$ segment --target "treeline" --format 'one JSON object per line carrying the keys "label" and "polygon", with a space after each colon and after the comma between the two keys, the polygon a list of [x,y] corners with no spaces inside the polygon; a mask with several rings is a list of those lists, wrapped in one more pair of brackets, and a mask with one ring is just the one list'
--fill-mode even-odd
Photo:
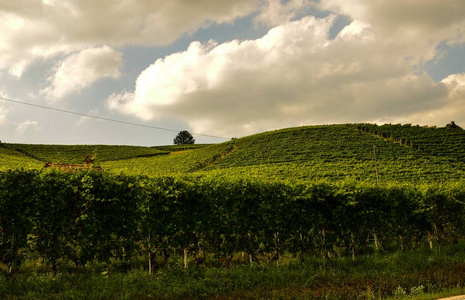
{"label": "treeline", "polygon": [[9,171],[0,173],[0,261],[11,275],[18,270],[24,257],[31,254],[44,260],[55,272],[61,261],[73,261],[78,267],[95,260],[109,262],[114,259],[127,259],[145,253],[153,264],[155,254],[186,250],[198,257],[210,252],[226,263],[235,253],[244,252],[254,262],[263,254],[273,255],[276,260],[284,252],[300,255],[352,255],[385,249],[394,245],[402,250],[430,243],[430,247],[443,243],[452,243],[465,236],[465,185],[461,183],[447,185],[403,186],[393,185],[379,186],[350,182],[334,184],[325,183],[303,184],[202,176],[192,177],[164,177],[156,178],[115,175],[94,171],[67,172],[43,171]]}

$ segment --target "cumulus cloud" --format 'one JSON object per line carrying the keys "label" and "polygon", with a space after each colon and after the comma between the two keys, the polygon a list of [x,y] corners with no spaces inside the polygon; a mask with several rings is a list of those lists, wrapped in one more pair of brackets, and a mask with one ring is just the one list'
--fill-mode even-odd
{"label": "cumulus cloud", "polygon": [[396,123],[415,123],[427,125],[431,124],[443,126],[451,121],[455,121],[461,125],[465,125],[465,115],[464,111],[465,103],[465,76],[464,72],[459,74],[453,74],[442,80],[439,84],[443,86],[447,91],[447,96],[442,99],[440,106],[435,109],[429,110],[423,113],[414,113],[406,117],[395,119]]}
{"label": "cumulus cloud", "polygon": [[268,26],[275,26],[283,24],[288,22],[292,20],[296,15],[297,11],[306,9],[311,6],[314,6],[314,2],[307,0],[291,0],[284,4],[281,0],[266,0],[262,5],[260,9],[260,13],[253,20],[258,24],[262,24]]}
{"label": "cumulus cloud", "polygon": [[1,106],[0,107],[0,125],[4,123],[6,120],[6,116],[8,112],[8,110]]}
{"label": "cumulus cloud", "polygon": [[19,135],[23,134],[26,131],[30,129],[37,130],[39,129],[39,125],[37,121],[31,121],[28,119],[26,119],[26,120],[18,125],[16,129],[16,133]]}
{"label": "cumulus cloud", "polygon": [[405,117],[433,115],[444,108],[444,103],[454,102],[453,85],[446,82],[435,83],[427,74],[415,73],[415,67],[425,54],[403,40],[398,43],[391,39],[382,38],[377,24],[372,24],[370,19],[355,20],[341,31],[335,39],[329,40],[329,31],[336,17],[332,15],[324,18],[307,17],[275,27],[260,39],[255,40],[227,42],[219,45],[212,41],[204,45],[194,41],[186,51],[170,55],[157,61],[141,73],[137,80],[134,92],[115,93],[108,98],[108,106],[123,113],[135,115],[145,120],[175,117],[187,122],[195,132],[234,136],[239,136],[259,131],[299,124],[362,122],[382,119],[388,121]]}
{"label": "cumulus cloud", "polygon": [[26,68],[36,59],[46,59],[59,54],[65,54],[104,44],[116,47],[129,44],[134,45],[167,45],[182,35],[195,31],[199,28],[209,26],[214,23],[219,23],[231,22],[239,17],[245,16],[256,10],[261,0],[229,0],[221,1],[199,0],[195,1],[175,0],[132,1],[118,0],[48,0],[40,1],[19,0],[15,1],[1,1],[0,6],[0,60],[0,68],[9,70],[9,74],[20,77]]}
{"label": "cumulus cloud", "polygon": [[[8,113],[10,111],[2,106],[0,106],[0,125],[6,121],[6,116]],[[8,98],[8,96],[4,91],[0,89],[0,97]]]}
{"label": "cumulus cloud", "polygon": [[319,0],[319,9],[328,10],[334,13],[345,15],[354,20],[360,21],[371,25],[374,32],[378,39],[384,41],[387,46],[403,50],[406,58],[408,57],[414,63],[431,60],[435,56],[437,44],[444,41],[451,43],[461,43],[465,41],[465,2],[461,0],[438,1],[434,0],[400,0],[378,1],[354,0],[349,1],[341,0]]}
{"label": "cumulus cloud", "polygon": [[57,64],[54,75],[48,79],[50,86],[41,92],[53,99],[58,99],[73,93],[78,92],[84,88],[89,86],[99,79],[104,77],[117,78],[120,76],[120,69],[122,62],[122,54],[107,46],[102,47],[86,49],[76,54],[68,56],[67,58]]}
{"label": "cumulus cloud", "polygon": [[[97,119],[92,119],[91,117],[83,116],[81,116],[75,124],[76,126],[80,126],[84,124],[90,120],[91,119],[95,121],[102,121]],[[99,109],[93,109],[88,112],[88,114],[94,116],[98,116],[99,114]]]}

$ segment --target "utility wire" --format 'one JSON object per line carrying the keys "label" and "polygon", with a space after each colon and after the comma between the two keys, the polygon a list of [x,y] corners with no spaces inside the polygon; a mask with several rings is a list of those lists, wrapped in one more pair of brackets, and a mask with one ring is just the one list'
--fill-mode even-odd
{"label": "utility wire", "polygon": [[[82,113],[65,110],[31,103],[21,101],[7,98],[3,97],[0,97],[1,100],[17,103],[29,106],[50,110],[70,114],[102,120],[114,122],[129,125],[148,128],[167,131],[174,132],[179,132],[179,130],[165,128],[148,125],[141,124],[108,118],[91,115]],[[232,138],[230,138],[211,135],[195,133],[191,133],[194,135],[215,138],[228,140]]]}

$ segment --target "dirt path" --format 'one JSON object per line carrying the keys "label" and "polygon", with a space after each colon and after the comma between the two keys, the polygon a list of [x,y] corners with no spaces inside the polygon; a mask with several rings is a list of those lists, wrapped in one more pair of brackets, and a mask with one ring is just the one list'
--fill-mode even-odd
{"label": "dirt path", "polygon": [[465,300],[465,295],[458,295],[460,296],[456,296],[444,298],[436,299],[439,300]]}

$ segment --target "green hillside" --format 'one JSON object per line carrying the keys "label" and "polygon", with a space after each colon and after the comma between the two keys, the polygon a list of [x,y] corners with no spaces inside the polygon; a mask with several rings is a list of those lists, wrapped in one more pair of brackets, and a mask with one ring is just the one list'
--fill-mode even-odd
{"label": "green hillside", "polygon": [[[358,125],[330,125],[326,126],[314,126],[284,129],[255,135],[236,140],[237,151],[208,168],[208,170],[223,174],[232,174],[248,176],[256,176],[280,179],[292,179],[315,180],[323,179],[338,180],[348,178],[372,181],[376,179],[376,169],[374,161],[374,145],[376,152],[377,164],[380,180],[396,181],[413,180],[436,181],[459,179],[464,174],[465,166],[464,161],[459,159],[451,160],[450,156],[442,155],[432,156],[428,152],[407,146],[391,139],[385,139],[360,130]],[[465,140],[457,141],[444,136],[440,143],[452,143],[465,145]],[[423,128],[428,132],[435,132],[433,128]],[[425,143],[424,148],[429,144]]]}
{"label": "green hillside", "polygon": [[[96,162],[108,172],[135,175],[198,174],[210,174],[216,176],[258,177],[271,180],[336,180],[353,179],[361,181],[375,182],[377,173],[381,182],[439,182],[463,178],[465,171],[465,131],[458,129],[437,128],[403,125],[346,124],[338,125],[310,126],[284,129],[257,134],[219,144],[205,145],[145,147],[125,146],[74,146],[50,145],[2,144],[4,151],[11,151],[2,155],[3,162],[12,168],[34,166],[38,161],[74,164],[83,162],[85,156],[93,153],[97,155]],[[27,163],[21,163],[25,156],[29,159]],[[9,156],[18,157],[19,162]],[[376,165],[374,159],[376,153]]]}
{"label": "green hillside", "polygon": [[96,162],[102,162],[112,160],[118,160],[139,157],[149,157],[159,155],[167,154],[170,152],[149,147],[129,146],[92,145],[49,145],[27,144],[14,144],[2,143],[3,147],[21,153],[26,156],[33,158],[42,162],[48,162],[70,164],[82,164],[87,155],[94,155],[96,158]]}
{"label": "green hillside", "polygon": [[197,149],[180,151],[178,147],[172,148],[170,155],[142,158],[137,158],[115,161],[108,161],[101,164],[104,169],[116,173],[122,173],[137,175],[151,175],[180,174],[190,173],[201,170],[220,160],[234,149],[234,144],[230,142],[216,144],[203,147]]}
{"label": "green hillside", "polygon": [[[432,293],[447,288],[464,287],[459,275],[465,236],[465,188],[464,131],[459,128],[431,128],[407,125],[346,124],[289,128],[262,133],[211,145],[144,147],[118,146],[81,146],[0,144],[0,229],[2,233],[0,271],[13,280],[0,278],[0,294],[13,290],[12,297],[23,295],[10,282],[17,283],[16,278],[33,278],[40,288],[45,282],[35,274],[45,274],[51,278],[65,278],[61,290],[54,289],[53,294],[34,298],[52,298],[69,290],[69,277],[81,282],[80,275],[97,274],[100,278],[90,294],[94,295],[99,284],[122,273],[120,282],[134,283],[133,278],[142,278],[142,272],[149,271],[148,283],[157,278],[182,277],[182,285],[191,280],[185,275],[223,269],[229,275],[235,266],[250,273],[244,285],[249,291],[251,282],[255,282],[258,290],[276,289],[276,282],[283,282],[283,276],[291,278],[284,286],[283,295],[288,295],[288,290],[315,289],[307,284],[316,278],[306,270],[317,270],[325,281],[316,283],[320,287],[331,286],[334,290],[358,288],[357,292],[339,294],[341,299],[372,299],[415,291]],[[80,165],[87,154],[96,154],[99,168],[61,167],[56,165],[40,171],[46,161]],[[221,292],[211,298],[222,298],[224,287],[237,280],[229,277],[214,283],[209,279],[201,284],[205,292],[216,286]],[[387,260],[406,267],[406,273],[390,267],[381,270],[370,269],[372,265],[385,265]],[[361,284],[350,280],[355,277],[325,268],[343,262],[344,270],[359,277]],[[257,277],[259,273],[271,278],[269,288]],[[296,270],[296,275],[284,275],[282,265]],[[398,260],[411,250],[417,251],[405,262]],[[135,276],[125,272],[132,268],[140,272]],[[27,295],[39,288],[27,285]],[[168,292],[154,295],[164,298],[172,292]],[[365,284],[380,279],[378,286]],[[341,282],[336,273],[349,280]],[[231,287],[231,293],[237,293],[236,285]],[[279,278],[269,277],[270,273],[279,274]],[[190,295],[183,291],[177,298]],[[448,263],[453,257],[455,265]],[[452,252],[445,247],[457,249]]]}
{"label": "green hillside", "polygon": [[34,169],[41,168],[43,165],[43,163],[37,160],[27,156],[13,149],[8,148],[3,146],[6,144],[0,144],[0,171],[4,171],[10,169],[19,169],[17,168]]}
{"label": "green hillside", "polygon": [[465,162],[465,131],[460,129],[451,129],[446,127],[442,128],[413,126],[410,124],[394,124],[396,125],[387,124],[380,126],[372,124],[362,124],[358,126],[359,130],[369,133],[378,137],[392,141],[425,153],[440,157],[447,157],[455,161]]}

